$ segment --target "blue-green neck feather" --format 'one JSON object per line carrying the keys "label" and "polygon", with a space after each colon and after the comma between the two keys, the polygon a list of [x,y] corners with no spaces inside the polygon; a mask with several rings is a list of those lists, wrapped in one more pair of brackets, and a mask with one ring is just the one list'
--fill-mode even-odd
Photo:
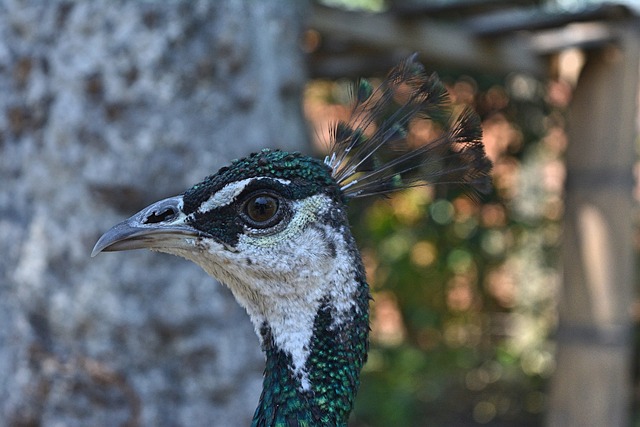
{"label": "blue-green neck feather", "polygon": [[361,285],[354,297],[354,305],[350,313],[352,318],[335,327],[333,310],[329,302],[323,302],[315,317],[310,354],[305,367],[308,373],[311,386],[309,390],[302,390],[301,379],[294,377],[290,368],[291,357],[275,346],[269,326],[265,324],[261,331],[266,358],[262,395],[252,423],[252,427],[281,427],[346,426],[354,401],[359,384],[360,371],[367,358],[369,323],[368,307],[369,299],[369,291],[362,269],[358,269],[358,280]]}

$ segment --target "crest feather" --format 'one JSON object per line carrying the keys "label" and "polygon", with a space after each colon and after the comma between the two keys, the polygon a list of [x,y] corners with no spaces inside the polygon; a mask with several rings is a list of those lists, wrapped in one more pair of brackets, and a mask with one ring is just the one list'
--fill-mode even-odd
{"label": "crest feather", "polygon": [[[349,122],[338,122],[331,130],[331,151],[324,161],[332,170],[332,176],[340,186],[345,196],[352,198],[386,193],[413,186],[444,184],[460,184],[472,197],[489,192],[491,163],[485,156],[480,119],[472,109],[468,108],[455,115],[450,105],[446,89],[435,73],[428,76],[414,54],[391,70],[380,86],[374,89],[368,81],[361,80],[354,91],[354,105]],[[430,121],[429,138],[417,138],[411,135],[410,128],[419,121]]]}

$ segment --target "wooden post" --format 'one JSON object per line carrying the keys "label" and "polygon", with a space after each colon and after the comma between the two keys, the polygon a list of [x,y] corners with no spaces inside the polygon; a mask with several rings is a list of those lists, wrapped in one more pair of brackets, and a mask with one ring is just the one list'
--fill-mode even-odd
{"label": "wooden post", "polygon": [[564,286],[559,307],[557,369],[551,384],[547,425],[552,427],[629,426],[631,400],[632,310],[635,277],[633,241],[634,230],[633,169],[636,158],[636,144],[638,120],[638,83],[640,67],[640,34],[637,23],[611,23],[620,36],[617,45],[590,51],[576,89],[569,116],[569,145],[567,156],[566,210],[563,249]]}

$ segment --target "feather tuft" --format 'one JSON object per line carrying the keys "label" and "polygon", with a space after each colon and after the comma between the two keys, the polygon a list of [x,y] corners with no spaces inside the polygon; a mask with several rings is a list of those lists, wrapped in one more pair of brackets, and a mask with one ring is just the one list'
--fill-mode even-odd
{"label": "feather tuft", "polygon": [[357,98],[357,102],[361,103],[366,101],[372,95],[373,91],[373,87],[369,81],[365,79],[361,79],[358,84],[357,95],[356,93]]}
{"label": "feather tuft", "polygon": [[[474,198],[491,191],[490,177],[491,163],[486,157],[482,143],[482,132],[480,119],[472,109],[468,108],[456,115],[452,112],[446,88],[435,73],[428,75],[414,54],[391,70],[379,87],[375,88],[366,80],[360,81],[355,92],[355,100],[350,121],[338,122],[331,131],[331,152],[325,159],[325,163],[332,168],[332,176],[339,184],[345,196],[351,198],[387,193],[405,188],[424,185],[453,184],[460,185]],[[413,132],[413,127],[423,129],[423,133]]]}

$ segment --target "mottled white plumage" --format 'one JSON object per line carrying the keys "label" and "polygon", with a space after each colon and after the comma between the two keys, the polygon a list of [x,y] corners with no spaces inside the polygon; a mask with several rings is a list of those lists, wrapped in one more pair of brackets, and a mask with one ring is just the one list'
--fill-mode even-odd
{"label": "mottled white plumage", "polygon": [[[210,238],[185,239],[182,247],[160,245],[151,249],[183,257],[201,266],[208,274],[219,279],[229,287],[237,301],[246,309],[257,333],[265,322],[270,325],[276,345],[291,355],[293,363],[291,367],[293,374],[302,378],[301,387],[308,390],[309,385],[304,368],[309,354],[315,316],[324,297],[328,296],[336,312],[335,325],[350,320],[348,314],[354,308],[353,295],[358,285],[355,280],[353,258],[344,239],[345,229],[334,229],[326,224],[318,224],[318,218],[334,208],[326,195],[315,195],[292,203],[293,216],[283,229],[276,233],[265,233],[261,230],[246,227],[236,246],[232,250]],[[198,210],[202,212],[229,204],[248,184],[266,178],[256,177],[229,184],[206,201]],[[179,221],[171,221],[171,225],[184,225],[187,217],[183,216]],[[283,184],[291,184],[286,180],[279,180]]]}

